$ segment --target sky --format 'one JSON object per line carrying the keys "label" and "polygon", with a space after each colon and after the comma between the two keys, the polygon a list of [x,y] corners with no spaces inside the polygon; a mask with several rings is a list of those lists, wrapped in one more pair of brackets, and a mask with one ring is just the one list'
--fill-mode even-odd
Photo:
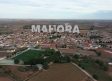
{"label": "sky", "polygon": [[112,0],[0,0],[0,19],[4,18],[19,19],[107,19],[112,20]]}

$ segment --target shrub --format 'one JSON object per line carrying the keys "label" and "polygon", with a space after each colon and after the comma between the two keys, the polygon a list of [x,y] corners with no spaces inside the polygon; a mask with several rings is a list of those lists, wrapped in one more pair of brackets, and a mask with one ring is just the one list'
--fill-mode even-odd
{"label": "shrub", "polygon": [[75,54],[74,57],[74,58],[79,59],[79,55]]}
{"label": "shrub", "polygon": [[81,67],[81,64],[79,62],[78,66]]}
{"label": "shrub", "polygon": [[100,56],[101,56],[101,52],[97,52],[97,55]]}
{"label": "shrub", "polygon": [[93,73],[93,78],[97,80],[98,80],[98,75],[94,74]]}
{"label": "shrub", "polygon": [[43,65],[44,69],[49,69],[49,66],[47,62],[46,61]]}
{"label": "shrub", "polygon": [[18,64],[20,62],[19,59],[15,59],[14,62],[16,64]]}
{"label": "shrub", "polygon": [[83,69],[85,69],[85,67],[83,66],[80,67]]}
{"label": "shrub", "polygon": [[5,57],[9,58],[11,56],[8,55]]}
{"label": "shrub", "polygon": [[72,62],[77,63],[77,60],[74,58],[73,57]]}
{"label": "shrub", "polygon": [[95,63],[98,63],[99,65],[100,60],[97,59],[96,58]]}
{"label": "shrub", "polygon": [[66,56],[67,62],[71,62],[71,60],[69,56]]}
{"label": "shrub", "polygon": [[102,61],[100,61],[99,64],[100,66],[104,66],[104,62]]}
{"label": "shrub", "polygon": [[104,71],[108,71],[109,68],[108,65],[104,65],[103,69]]}
{"label": "shrub", "polygon": [[29,70],[29,69],[21,67],[17,69],[20,70],[18,71],[25,72]]}
{"label": "shrub", "polygon": [[1,68],[3,68],[1,64],[0,67]]}
{"label": "shrub", "polygon": [[27,61],[23,61],[24,63],[24,65],[26,65],[30,63]]}
{"label": "shrub", "polygon": [[11,70],[7,70],[9,71],[4,71],[4,73],[9,75],[11,72]]}

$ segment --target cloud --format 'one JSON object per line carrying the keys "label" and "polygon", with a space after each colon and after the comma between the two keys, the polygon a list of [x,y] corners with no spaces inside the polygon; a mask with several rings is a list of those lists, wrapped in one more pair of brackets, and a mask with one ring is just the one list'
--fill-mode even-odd
{"label": "cloud", "polygon": [[[64,16],[67,16],[67,13],[76,15],[79,14],[79,16],[84,16],[84,14],[90,14],[94,13],[93,14],[101,11],[105,11],[107,12],[112,11],[112,1],[110,0],[91,0],[93,1],[89,0],[9,0],[11,1],[7,0],[0,0],[0,16],[2,19],[4,13],[5,17],[10,17],[8,16],[12,17],[14,15],[16,17],[18,16],[19,17],[23,15],[26,16],[31,16],[31,14],[37,16],[42,16],[43,13],[44,15],[53,17],[55,16],[62,15],[62,13],[66,15]],[[59,15],[54,14],[56,13]],[[55,13],[52,13],[53,12]]]}

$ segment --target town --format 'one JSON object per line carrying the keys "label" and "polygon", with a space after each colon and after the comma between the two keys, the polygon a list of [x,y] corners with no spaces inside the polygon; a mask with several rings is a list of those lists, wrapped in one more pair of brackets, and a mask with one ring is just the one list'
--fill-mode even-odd
{"label": "town", "polygon": [[[93,23],[94,24],[89,25],[88,30],[86,26],[85,29],[81,28],[80,26],[74,25],[70,26],[63,23],[61,23],[65,25],[56,25],[53,29],[50,24],[47,28],[48,25],[33,25],[33,27],[30,25],[25,25],[19,28],[11,28],[12,31],[8,33],[9,32],[4,32],[0,34],[0,68],[2,75],[7,77],[14,81],[35,81],[40,77],[45,78],[45,77],[41,75],[45,75],[50,78],[46,79],[49,81],[51,76],[52,75],[49,74],[53,72],[52,77],[56,76],[57,72],[59,72],[57,77],[62,76],[60,72],[63,71],[65,76],[70,75],[71,80],[74,80],[74,75],[77,75],[78,78],[75,78],[76,81],[83,81],[81,80],[88,81],[95,81],[99,80],[104,81],[110,81],[112,80],[111,76],[112,70],[112,41],[112,34],[107,32],[104,34],[101,32],[112,30],[112,27],[105,28],[102,31],[102,27],[97,27],[97,25]],[[9,30],[7,25],[6,27],[0,29],[4,30]],[[77,32],[70,32],[72,31],[72,27],[74,27],[73,31],[75,30]],[[15,70],[18,73],[14,74]],[[56,28],[55,27],[60,27],[56,30]],[[79,74],[76,74],[78,70]],[[47,75],[46,71],[47,72],[49,73]],[[81,79],[80,75],[81,76],[83,77]],[[43,26],[42,30],[41,26]],[[62,27],[61,29],[59,28]],[[60,71],[58,70],[61,69]]]}

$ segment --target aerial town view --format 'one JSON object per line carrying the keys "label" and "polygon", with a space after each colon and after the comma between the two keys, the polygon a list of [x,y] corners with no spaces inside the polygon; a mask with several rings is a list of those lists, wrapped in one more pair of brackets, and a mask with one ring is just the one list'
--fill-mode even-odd
{"label": "aerial town view", "polygon": [[55,1],[49,0],[10,0],[12,1],[4,0],[0,0],[0,81],[112,81],[112,9],[112,5],[111,0],[104,0],[102,3],[102,0],[96,0],[92,1],[86,0],[59,0]]}

